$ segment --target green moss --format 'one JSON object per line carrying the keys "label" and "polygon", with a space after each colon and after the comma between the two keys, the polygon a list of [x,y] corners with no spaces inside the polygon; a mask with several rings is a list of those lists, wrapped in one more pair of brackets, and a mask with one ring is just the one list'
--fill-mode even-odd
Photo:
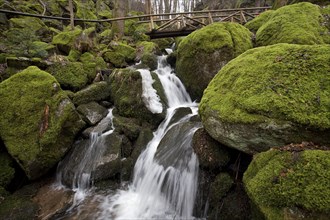
{"label": "green moss", "polygon": [[74,109],[73,105],[67,97],[62,91],[56,79],[48,73],[41,70],[34,66],[32,66],[0,83],[0,94],[1,98],[0,109],[2,113],[0,116],[0,134],[9,153],[23,169],[29,178],[34,179],[44,174],[58,162],[71,145],[75,135],[83,125],[80,119]]}
{"label": "green moss", "polygon": [[324,20],[322,16],[320,7],[319,6],[304,2],[304,3],[295,4],[287,6],[282,7],[273,12],[270,17],[268,21],[263,24],[258,30],[256,34],[256,41],[257,45],[261,46],[270,45],[278,43],[306,44],[310,45],[315,44],[322,44],[330,42],[330,36],[327,29],[323,26],[321,24]]}
{"label": "green moss", "polygon": [[75,15],[77,18],[86,19],[97,19],[96,13],[96,9],[95,6],[94,1],[90,0],[82,1],[74,0],[74,2],[76,6],[77,10],[75,14]]}
{"label": "green moss", "polygon": [[74,42],[77,37],[82,33],[82,29],[78,26],[76,26],[74,30],[71,30],[67,29],[62,32],[61,32],[53,37],[52,43],[56,45],[68,45],[73,47]]}
{"label": "green moss", "polygon": [[273,10],[269,10],[262,13],[252,20],[246,23],[245,26],[247,28],[251,31],[255,33],[257,32],[259,28],[267,22],[272,16],[274,12]]}
{"label": "green moss", "polygon": [[125,67],[127,66],[127,63],[126,63],[124,55],[122,55],[122,54],[110,51],[111,52],[106,52],[103,56],[105,61],[110,63],[114,65],[114,66],[118,68]]}
{"label": "green moss", "polygon": [[49,42],[49,30],[41,20],[37,18],[25,17],[23,18],[14,18],[10,19],[10,27],[4,34],[4,39],[0,43],[3,48],[5,52],[19,56],[32,57],[36,56],[41,57],[47,57],[47,50],[51,49],[51,46],[44,42]]}
{"label": "green moss", "polygon": [[38,18],[28,17],[25,17],[21,18],[11,18],[10,21],[10,25],[14,28],[27,28],[35,31],[39,30],[45,26],[42,21]]}
{"label": "green moss", "polygon": [[330,92],[330,65],[330,45],[324,45],[315,46],[301,45],[279,44],[271,46],[258,48],[250,50],[228,63],[213,79],[205,91],[200,106],[200,113],[203,121],[209,113],[218,115],[219,119],[229,122],[241,122],[246,123],[263,122],[268,120],[268,118],[294,122],[306,126],[314,127],[320,129],[330,129],[330,100],[329,96]]}
{"label": "green moss", "polygon": [[94,83],[90,85],[84,89],[79,91],[73,95],[73,100],[74,104],[78,105],[87,103],[93,101],[98,101],[107,99],[110,95],[110,86],[107,82],[101,81],[103,82]]}
{"label": "green moss", "polygon": [[44,42],[38,41],[34,41],[30,46],[28,53],[32,55],[30,56],[35,57],[46,58],[48,55],[48,51],[54,48],[54,46]]}
{"label": "green moss", "polygon": [[233,180],[232,179],[228,173],[221,173],[217,175],[215,179],[211,184],[210,186],[209,201],[212,208],[212,209],[216,208],[217,204],[226,194],[229,191],[233,184]]}
{"label": "green moss", "polygon": [[81,52],[77,50],[73,49],[71,49],[68,56],[68,60],[72,62],[74,62],[78,61],[79,57],[80,59],[81,53]]}
{"label": "green moss", "polygon": [[56,63],[47,68],[47,71],[51,73],[57,80],[61,85],[62,89],[68,89],[73,91],[77,91],[83,88],[87,84],[88,80],[88,68],[87,70],[85,69],[83,64],[79,62],[69,62],[67,63]]}
{"label": "green moss", "polygon": [[136,56],[136,50],[132,47],[124,43],[120,42],[112,41],[109,46],[114,52],[120,54],[124,57],[126,62],[130,62],[134,61],[134,60]]}
{"label": "green moss", "polygon": [[[252,47],[251,33],[248,29],[241,25],[236,23],[224,23],[214,23],[192,33],[183,39],[179,45],[176,66],[177,74],[186,86],[188,91],[193,99],[200,99],[204,90],[210,81],[219,70],[228,62],[235,57],[244,52]],[[202,63],[205,65],[200,65]]]}
{"label": "green moss", "polygon": [[328,181],[330,177],[330,151],[308,150],[300,152],[289,152],[274,150],[270,150],[259,154],[252,161],[244,175],[244,182],[248,193],[250,197],[257,206],[263,207],[263,211],[271,210],[275,207],[275,214],[280,209],[286,207],[299,207],[312,212],[330,212],[330,190],[328,186]]}
{"label": "green moss", "polygon": [[153,42],[147,41],[142,41],[138,43],[137,44],[137,48],[141,48],[139,49],[143,50],[143,53],[155,53],[159,52],[159,48],[157,44]]}
{"label": "green moss", "polygon": [[146,121],[153,124],[157,124],[163,119],[161,114],[153,114],[148,110],[143,101],[142,96],[142,79],[141,74],[137,71],[128,68],[126,69],[115,69],[111,74],[109,78],[110,85],[111,91],[111,97],[113,100],[114,104],[118,110],[119,114],[124,117],[132,118],[136,118],[142,121]]}
{"label": "green moss", "polygon": [[1,152],[0,153],[0,187],[6,187],[11,181],[14,177],[15,173],[15,169],[13,167],[13,160],[8,154]]}
{"label": "green moss", "polygon": [[238,57],[223,68],[213,79],[204,93],[200,106],[200,112],[202,117],[213,111],[218,112],[219,117],[223,120],[230,122],[238,122],[249,123],[266,121],[268,117],[291,121],[310,126],[325,129],[330,127],[330,117],[329,113],[330,103],[329,95],[330,87],[329,63],[330,59],[330,46],[304,46],[284,44],[279,44],[272,46],[258,48],[250,50]]}

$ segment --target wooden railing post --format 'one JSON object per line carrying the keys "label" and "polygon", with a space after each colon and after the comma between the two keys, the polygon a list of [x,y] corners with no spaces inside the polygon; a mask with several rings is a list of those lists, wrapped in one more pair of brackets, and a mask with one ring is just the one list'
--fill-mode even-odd
{"label": "wooden railing post", "polygon": [[208,12],[208,15],[210,24],[214,23],[213,22],[213,19],[211,13],[212,12]]}
{"label": "wooden railing post", "polygon": [[150,31],[154,30],[155,28],[154,24],[153,17],[154,16],[150,15]]}

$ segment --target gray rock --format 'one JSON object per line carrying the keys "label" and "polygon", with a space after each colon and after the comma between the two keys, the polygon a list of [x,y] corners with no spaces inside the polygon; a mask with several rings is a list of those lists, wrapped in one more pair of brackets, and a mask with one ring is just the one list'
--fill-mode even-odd
{"label": "gray rock", "polygon": [[100,121],[107,115],[108,111],[107,109],[95,102],[91,102],[89,103],[80,105],[77,109],[78,112],[83,115],[84,120],[90,125],[94,125]]}

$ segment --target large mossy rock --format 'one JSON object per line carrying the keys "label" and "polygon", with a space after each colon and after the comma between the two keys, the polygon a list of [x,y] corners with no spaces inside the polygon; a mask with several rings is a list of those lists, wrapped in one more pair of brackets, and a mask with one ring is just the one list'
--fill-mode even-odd
{"label": "large mossy rock", "polygon": [[200,114],[205,128],[212,137],[221,143],[249,154],[268,150],[271,146],[282,146],[289,143],[299,143],[303,141],[311,141],[315,143],[330,144],[330,95],[330,45],[319,45],[315,46],[303,45],[278,44],[270,46],[257,48],[250,50],[228,63],[213,79],[205,91],[200,106]]}
{"label": "large mossy rock", "polygon": [[59,62],[52,65],[48,68],[47,69],[48,72],[52,74],[61,85],[62,88],[65,89],[71,90],[75,92],[85,87],[87,84],[89,80],[88,76],[91,70],[92,71],[96,71],[93,69],[89,69],[84,66],[83,63],[77,62],[67,62],[61,63]]}
{"label": "large mossy rock", "polygon": [[73,100],[74,104],[78,105],[87,103],[93,101],[98,101],[105,100],[109,99],[110,93],[110,86],[107,82],[103,81],[99,82],[97,82],[92,84],[81,90],[77,92],[73,95]]}
{"label": "large mossy rock", "polygon": [[84,125],[67,95],[61,90],[59,85],[55,78],[48,73],[40,70],[36,67],[32,66],[0,83],[0,113],[0,135],[9,153],[22,168],[30,179],[35,179],[44,174],[58,162],[64,155],[70,147],[76,134]]}
{"label": "large mossy rock", "polygon": [[308,45],[330,43],[330,35],[328,30],[325,25],[325,19],[322,15],[322,11],[319,6],[304,2],[296,4],[285,6],[273,11],[263,13],[257,18],[246,24],[246,26],[253,31],[256,31],[256,44],[259,46],[263,46],[281,43],[303,44]]}
{"label": "large mossy rock", "polygon": [[0,43],[1,51],[2,51],[15,56],[32,57],[38,57],[43,58],[48,56],[49,50],[53,48],[53,45],[48,44],[51,40],[50,38],[51,34],[48,27],[44,24],[42,20],[38,18],[24,17],[20,18],[11,18],[9,21],[9,28],[4,31],[1,35],[3,36]]}
{"label": "large mossy rock", "polygon": [[54,36],[52,40],[52,44],[56,45],[58,48],[60,50],[66,53],[67,54],[69,54],[70,50],[74,47],[75,40],[81,35],[82,31],[82,29],[78,26],[76,26],[73,31],[68,28],[66,28],[61,32]]}
{"label": "large mossy rock", "polygon": [[[156,127],[164,118],[164,107],[162,113],[153,113],[147,108],[142,96],[143,92],[142,78],[140,72],[128,68],[126,69],[117,69],[113,71],[109,78],[109,80],[111,91],[111,96],[120,116],[126,117],[130,118],[130,117],[138,119],[141,121],[148,122]],[[161,90],[156,93],[160,94]],[[163,106],[166,105],[162,102]],[[158,88],[153,88],[157,90]],[[159,88],[160,89],[164,88]]]}
{"label": "large mossy rock", "polygon": [[232,59],[249,49],[252,48],[251,34],[249,30],[237,23],[214,23],[192,33],[181,41],[178,48],[176,67],[177,74],[187,88],[187,90],[193,99],[201,99],[204,90],[217,72],[227,63]]}
{"label": "large mossy rock", "polygon": [[256,207],[257,213],[254,214],[258,217],[258,210],[265,219],[327,219],[330,212],[330,190],[329,186],[330,172],[330,151],[322,150],[288,151],[284,151],[280,149],[273,149],[256,155],[244,175],[244,181],[247,192],[253,203]]}

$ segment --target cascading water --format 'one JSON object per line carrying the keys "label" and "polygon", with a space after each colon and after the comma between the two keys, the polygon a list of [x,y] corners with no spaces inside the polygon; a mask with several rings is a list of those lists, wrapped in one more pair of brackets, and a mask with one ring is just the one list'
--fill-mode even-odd
{"label": "cascading water", "polygon": [[70,180],[72,180],[71,187],[74,192],[75,192],[72,206],[69,210],[75,207],[81,203],[85,198],[91,186],[92,178],[91,180],[92,173],[95,169],[106,149],[104,142],[105,137],[109,135],[114,132],[113,122],[113,116],[112,109],[110,109],[107,115],[93,130],[90,134],[89,143],[85,149],[73,149],[81,152],[80,153],[84,155],[81,160],[76,163],[75,169],[71,169],[71,167],[65,167],[66,161],[74,159],[69,157],[64,159],[58,166],[57,179],[58,184],[63,185],[64,180],[62,179],[65,177],[71,176]]}
{"label": "cascading water", "polygon": [[[197,188],[198,166],[198,160],[191,147],[192,136],[196,130],[200,127],[200,123],[189,121],[193,116],[197,114],[197,104],[192,102],[181,81],[175,76],[170,66],[166,65],[165,56],[159,57],[158,68],[156,72],[163,86],[168,102],[168,107],[165,119],[154,133],[154,137],[149,143],[145,150],[139,157],[135,165],[134,170],[133,182],[129,185],[127,190],[119,190],[116,195],[107,196],[101,206],[102,211],[97,218],[101,219],[189,219],[193,218],[193,209]],[[150,100],[145,105],[151,110],[159,111],[160,107],[157,101],[157,96],[151,91],[152,95],[145,94],[146,100]],[[179,119],[174,119],[174,115],[178,112],[180,108],[190,108],[190,114],[187,114]],[[151,76],[148,70],[140,70],[143,79],[148,79],[149,85]],[[163,141],[167,134],[171,137],[169,142]],[[163,149],[158,149],[159,145],[163,145]]]}

